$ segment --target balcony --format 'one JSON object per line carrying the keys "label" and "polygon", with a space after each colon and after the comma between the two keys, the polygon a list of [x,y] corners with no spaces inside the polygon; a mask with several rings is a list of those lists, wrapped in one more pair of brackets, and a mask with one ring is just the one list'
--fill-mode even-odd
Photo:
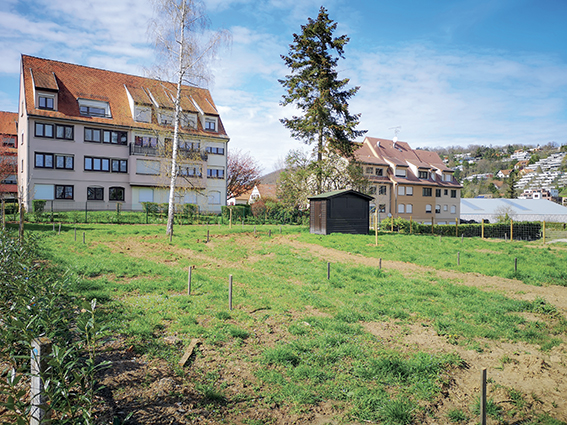
{"label": "balcony", "polygon": [[158,156],[158,149],[157,147],[147,146],[141,146],[130,143],[130,155],[149,156]]}

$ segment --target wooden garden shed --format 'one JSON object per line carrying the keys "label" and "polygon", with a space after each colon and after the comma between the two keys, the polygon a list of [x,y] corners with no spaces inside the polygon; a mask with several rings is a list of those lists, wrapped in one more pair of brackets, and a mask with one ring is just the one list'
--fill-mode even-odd
{"label": "wooden garden shed", "polygon": [[352,190],[341,190],[321,194],[309,198],[310,202],[310,233],[326,235],[332,233],[368,234],[369,230],[369,202],[373,199],[371,196]]}

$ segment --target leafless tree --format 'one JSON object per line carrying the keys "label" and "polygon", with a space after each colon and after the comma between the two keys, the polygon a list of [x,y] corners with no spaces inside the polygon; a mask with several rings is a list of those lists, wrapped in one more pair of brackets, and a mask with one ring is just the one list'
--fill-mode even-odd
{"label": "leafless tree", "polygon": [[227,199],[239,196],[254,188],[257,183],[261,173],[262,169],[250,154],[249,151],[245,153],[237,149],[229,151],[227,158]]}
{"label": "leafless tree", "polygon": [[168,70],[176,69],[175,75],[177,84],[177,90],[175,99],[174,130],[171,160],[170,186],[167,228],[165,232],[169,235],[173,232],[175,187],[178,173],[177,158],[177,151],[179,144],[179,131],[181,115],[181,91],[183,83],[190,84],[201,83],[208,80],[209,74],[207,65],[219,46],[230,39],[227,31],[207,32],[209,22],[206,15],[203,0],[156,0],[156,18],[151,26],[157,50],[161,55],[161,74],[165,77],[169,76]]}

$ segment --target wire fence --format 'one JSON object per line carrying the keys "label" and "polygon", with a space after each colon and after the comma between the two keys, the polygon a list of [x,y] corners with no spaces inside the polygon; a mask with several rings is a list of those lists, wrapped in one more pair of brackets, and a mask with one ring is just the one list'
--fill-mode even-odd
{"label": "wire fence", "polygon": [[562,223],[539,221],[531,221],[517,222],[510,220],[506,222],[496,223],[488,223],[483,221],[480,223],[462,223],[457,220],[454,224],[445,224],[441,225],[431,224],[423,224],[399,218],[386,218],[379,223],[373,222],[370,223],[371,227],[376,228],[380,231],[385,232],[395,232],[409,234],[424,234],[444,236],[463,237],[474,237],[512,240],[532,241],[541,240],[545,243],[554,242],[567,242],[567,223]]}

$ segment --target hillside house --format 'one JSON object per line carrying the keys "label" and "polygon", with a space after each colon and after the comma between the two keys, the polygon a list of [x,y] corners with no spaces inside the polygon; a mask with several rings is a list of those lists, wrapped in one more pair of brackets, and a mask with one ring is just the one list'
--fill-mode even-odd
{"label": "hillside house", "polygon": [[[173,134],[174,100],[177,88],[174,83],[23,55],[21,59],[18,166],[18,182],[24,204],[29,209],[34,199],[51,201],[55,210],[97,209],[112,210],[119,204],[126,210],[141,210],[144,202],[167,202],[169,190],[169,173]],[[201,211],[219,213],[226,202],[226,155],[228,138],[217,109],[208,90],[183,85],[181,100],[182,113],[180,126],[176,204],[196,204]]]}
{"label": "hillside house", "polygon": [[384,218],[388,216],[400,217],[424,223],[434,223],[438,224],[453,223],[458,219],[460,211],[460,195],[462,186],[453,176],[454,170],[447,167],[435,152],[411,149],[407,143],[399,141],[366,137],[362,144],[355,152],[355,158],[362,163],[364,175],[369,179],[371,186],[372,203],[378,208],[379,218]]}

